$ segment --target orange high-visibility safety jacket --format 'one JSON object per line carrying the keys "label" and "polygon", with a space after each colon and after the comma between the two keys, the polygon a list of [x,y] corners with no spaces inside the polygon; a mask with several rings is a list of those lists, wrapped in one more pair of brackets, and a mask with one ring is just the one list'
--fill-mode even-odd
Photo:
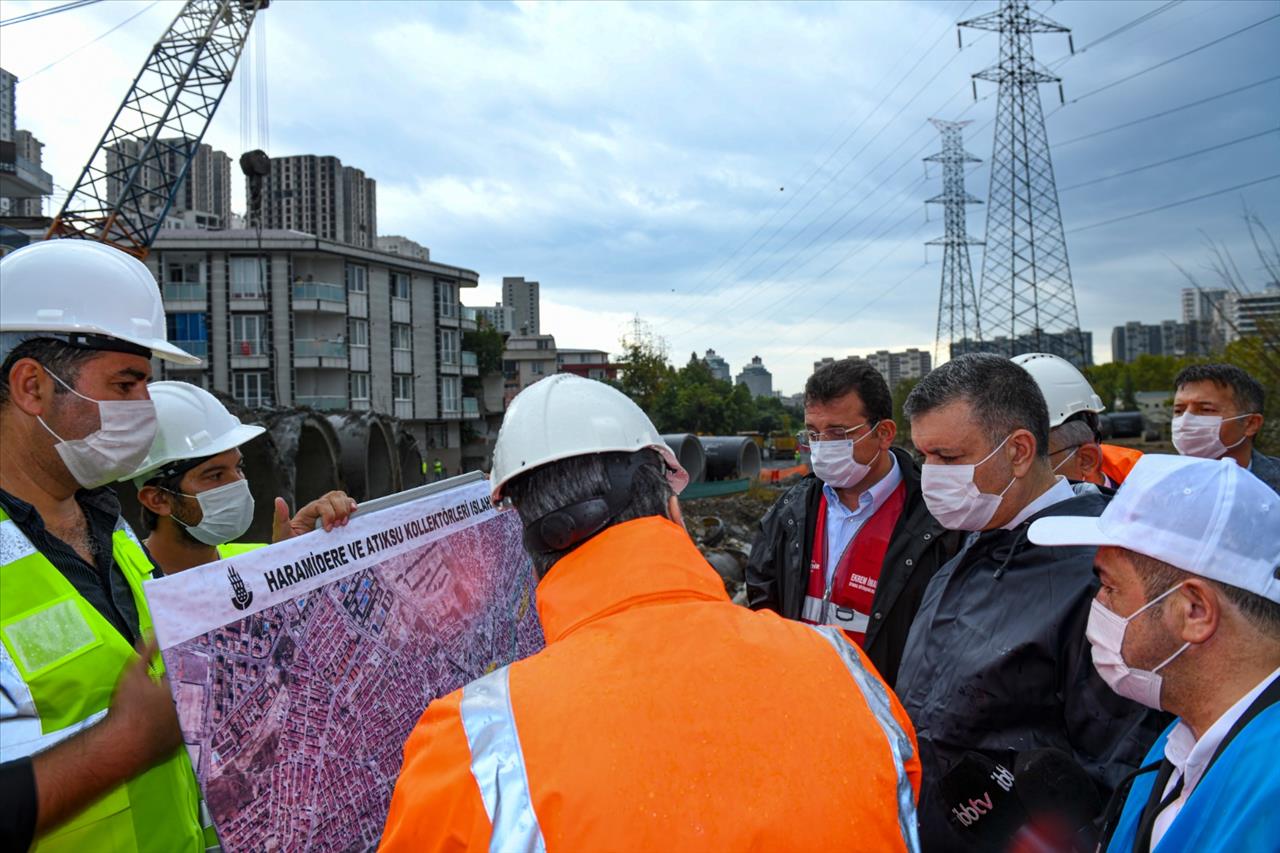
{"label": "orange high-visibility safety jacket", "polygon": [[913,729],[904,711],[862,653],[835,628],[807,625],[731,604],[720,579],[677,524],[651,516],[607,529],[555,564],[537,588],[537,604],[548,647],[529,658],[504,667],[431,704],[410,736],[382,842],[382,851],[775,850],[899,851],[917,849],[915,806],[921,773]]}
{"label": "orange high-visibility safety jacket", "polygon": [[1113,483],[1117,486],[1123,482],[1136,463],[1143,455],[1141,451],[1115,445],[1101,444],[1102,472]]}

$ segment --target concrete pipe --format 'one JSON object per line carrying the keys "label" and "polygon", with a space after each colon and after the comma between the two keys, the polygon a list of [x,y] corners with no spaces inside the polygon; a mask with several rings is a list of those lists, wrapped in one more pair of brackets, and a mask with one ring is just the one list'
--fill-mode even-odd
{"label": "concrete pipe", "polygon": [[400,489],[399,457],[390,420],[372,412],[327,415],[328,421],[338,435],[342,473],[349,494],[358,502],[395,493]]}
{"label": "concrete pipe", "polygon": [[416,439],[404,426],[400,421],[396,423],[396,445],[399,463],[402,490],[426,484],[427,476],[423,469],[423,457]]}
{"label": "concrete pipe", "polygon": [[663,440],[673,452],[682,466],[688,472],[690,482],[701,482],[705,477],[706,459],[703,447],[697,436],[692,434],[668,434],[661,436]]}
{"label": "concrete pipe", "polygon": [[706,480],[726,480],[758,477],[761,470],[761,460],[759,448],[750,438],[735,436],[702,436],[700,440],[706,455]]}
{"label": "concrete pipe", "polygon": [[267,419],[269,432],[277,448],[282,477],[288,480],[288,494],[283,494],[290,502],[294,510],[332,490],[345,489],[340,466],[340,446],[337,433],[324,417],[308,411],[291,410],[277,413]]}

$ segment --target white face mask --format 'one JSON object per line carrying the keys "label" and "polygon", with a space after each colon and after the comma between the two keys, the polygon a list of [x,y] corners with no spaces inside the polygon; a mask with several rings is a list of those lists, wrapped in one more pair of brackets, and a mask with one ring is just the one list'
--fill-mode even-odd
{"label": "white face mask", "polygon": [[1244,442],[1246,435],[1229,446],[1222,444],[1220,430],[1224,422],[1238,420],[1249,417],[1251,412],[1230,418],[1216,416],[1185,413],[1172,419],[1172,437],[1175,447],[1181,455],[1209,459],[1219,459],[1232,449]]}
{"label": "white face mask", "polygon": [[979,531],[985,529],[998,508],[1004,496],[1017,478],[1012,478],[1003,491],[997,494],[988,494],[980,491],[973,479],[977,467],[989,460],[1008,442],[1010,434],[986,457],[975,464],[961,465],[923,464],[921,474],[921,489],[928,510],[944,528],[952,530]]}
{"label": "white face mask", "polygon": [[233,541],[245,533],[252,522],[255,505],[247,480],[241,479],[228,484],[193,495],[178,492],[177,494],[197,500],[202,512],[202,519],[197,525],[187,525],[174,516],[170,517],[198,541],[208,545],[215,546]]}
{"label": "white face mask", "polygon": [[848,488],[860,482],[867,476],[878,457],[879,451],[869,463],[862,463],[853,458],[853,450],[856,444],[875,433],[873,429],[856,440],[847,439],[839,441],[814,441],[811,446],[811,462],[815,475],[825,483],[837,489]]}
{"label": "white face mask", "polygon": [[40,416],[36,419],[58,441],[55,448],[68,471],[82,487],[92,489],[120,479],[135,471],[147,456],[158,429],[154,403],[150,400],[98,401],[81,394],[46,368],[46,372],[71,393],[98,406],[100,428],[83,438],[67,440],[57,435]]}
{"label": "white face mask", "polygon": [[1107,608],[1095,598],[1092,603],[1086,631],[1086,636],[1092,647],[1092,657],[1095,668],[1106,683],[1119,695],[1156,710],[1161,710],[1162,677],[1158,673],[1187,649],[1191,643],[1185,643],[1176,652],[1150,671],[1132,668],[1125,663],[1122,653],[1124,638],[1128,625],[1141,614],[1178,589],[1182,584],[1177,584],[1140,608],[1128,617],[1122,617]]}

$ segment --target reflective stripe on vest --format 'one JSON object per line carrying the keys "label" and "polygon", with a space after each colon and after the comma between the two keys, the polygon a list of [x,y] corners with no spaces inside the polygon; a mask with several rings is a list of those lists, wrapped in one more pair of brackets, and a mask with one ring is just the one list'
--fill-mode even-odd
{"label": "reflective stripe on vest", "polygon": [[266,543],[226,543],[215,547],[220,559],[226,559],[244,554],[266,547]]}
{"label": "reflective stripe on vest", "polygon": [[505,666],[464,686],[460,707],[460,716],[471,754],[471,768],[493,829],[490,846],[492,852],[529,851],[544,853],[546,846],[532,803],[524,760],[515,724],[509,689],[509,668]]}
{"label": "reflective stripe on vest", "polygon": [[889,745],[897,778],[898,820],[905,847],[911,853],[916,853],[920,850],[914,792],[904,764],[915,754],[912,742],[893,714],[887,689],[879,679],[868,671],[857,651],[836,628],[829,626],[811,626],[836,650],[852,677],[883,732]]}
{"label": "reflective stripe on vest", "polygon": [[[38,752],[103,718],[121,670],[137,657],[123,636],[82,597],[56,567],[36,549],[7,514],[0,510],[0,703],[0,737],[6,760]],[[199,851],[204,847],[197,819],[198,791],[186,749],[179,748],[168,760],[114,788],[41,839],[32,848],[38,851]],[[112,556],[129,586],[138,609],[140,632],[148,634],[152,626],[141,589],[142,580],[154,569],[130,528],[119,519],[112,535]]]}

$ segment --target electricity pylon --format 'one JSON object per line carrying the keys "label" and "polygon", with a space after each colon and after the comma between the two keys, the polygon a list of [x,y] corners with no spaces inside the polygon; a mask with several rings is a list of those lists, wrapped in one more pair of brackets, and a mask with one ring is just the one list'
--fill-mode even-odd
{"label": "electricity pylon", "polygon": [[927,242],[926,245],[939,245],[944,247],[934,360],[936,366],[944,349],[949,358],[975,348],[973,344],[981,341],[981,328],[968,246],[983,244],[968,235],[966,224],[966,205],[983,203],[964,189],[965,164],[982,162],[963,149],[963,128],[972,122],[929,119],[942,136],[942,151],[923,159],[942,164],[943,178],[943,193],[929,199],[927,203],[944,205],[945,236]]}

